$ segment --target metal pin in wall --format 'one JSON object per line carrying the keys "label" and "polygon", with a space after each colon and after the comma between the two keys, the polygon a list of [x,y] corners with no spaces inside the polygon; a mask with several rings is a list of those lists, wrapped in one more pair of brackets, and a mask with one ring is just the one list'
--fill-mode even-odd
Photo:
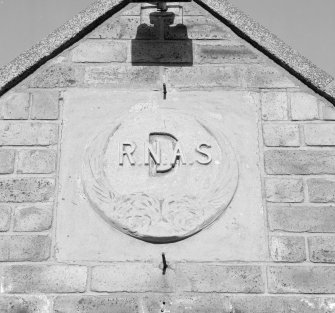
{"label": "metal pin in wall", "polygon": [[167,97],[167,88],[165,82],[163,85],[163,89],[164,99],[165,101]]}
{"label": "metal pin in wall", "polygon": [[162,253],[162,257],[163,267],[162,273],[164,276],[168,267],[166,260],[166,258],[165,253]]}

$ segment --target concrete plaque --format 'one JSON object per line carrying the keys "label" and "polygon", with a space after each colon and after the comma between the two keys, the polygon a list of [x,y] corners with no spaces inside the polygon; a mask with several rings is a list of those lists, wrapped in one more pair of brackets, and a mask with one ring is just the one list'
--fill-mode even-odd
{"label": "concrete plaque", "polygon": [[132,93],[120,91],[73,89],[64,93],[64,101],[57,215],[57,259],[62,260],[113,261],[160,260],[162,251],[166,253],[168,260],[221,261],[240,260],[267,261],[267,239],[262,197],[258,136],[259,98],[258,93],[214,91],[190,91],[170,93],[166,101],[160,92],[137,91]]}
{"label": "concrete plaque", "polygon": [[104,219],[116,228],[130,235],[147,241],[160,243],[177,241],[193,235],[212,223],[222,214],[230,202],[236,190],[238,178],[238,166],[232,147],[215,120],[194,115],[190,112],[174,109],[165,109],[154,106],[118,119],[111,124],[104,125],[103,130],[97,134],[87,148],[84,162],[83,177],[84,190],[91,204]]}

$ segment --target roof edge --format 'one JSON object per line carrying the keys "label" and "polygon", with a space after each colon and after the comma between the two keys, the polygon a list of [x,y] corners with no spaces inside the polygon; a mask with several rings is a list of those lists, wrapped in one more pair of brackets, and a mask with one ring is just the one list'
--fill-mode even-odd
{"label": "roof edge", "polygon": [[97,0],[64,24],[58,28],[41,41],[23,53],[6,65],[0,68],[0,96],[29,76],[33,72],[48,61],[82,38],[99,25],[130,3],[128,0]]}
{"label": "roof edge", "polygon": [[240,37],[244,39],[274,61],[317,93],[335,105],[335,81],[334,77],[318,67],[309,60],[269,31],[269,30],[258,23],[241,11],[232,5],[226,0],[195,0],[193,1],[208,11],[230,28]]}
{"label": "roof edge", "polygon": [[[264,27],[225,0],[192,0],[196,3],[212,14],[218,19],[230,28],[240,37],[247,41],[317,93],[335,105],[335,79],[323,70],[319,68]],[[27,77],[42,65],[82,38],[99,25],[130,3],[130,0],[97,0],[44,39],[6,65],[0,68],[0,96]]]}

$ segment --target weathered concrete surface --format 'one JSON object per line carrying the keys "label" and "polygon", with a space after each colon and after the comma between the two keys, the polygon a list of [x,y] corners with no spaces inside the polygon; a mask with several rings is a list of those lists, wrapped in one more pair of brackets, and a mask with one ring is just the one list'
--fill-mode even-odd
{"label": "weathered concrete surface", "polygon": [[[92,206],[109,224],[131,236],[153,243],[171,243],[187,238],[212,224],[227,208],[234,196],[238,182],[238,166],[235,154],[228,139],[222,130],[221,123],[195,112],[165,107],[158,107],[131,113],[129,112],[111,124],[105,125],[105,129],[96,132],[94,140],[88,143],[84,158],[82,181],[85,194]],[[148,146],[149,142],[157,152],[152,152],[156,161],[149,161]],[[199,153],[199,145],[206,147],[205,156]],[[130,146],[133,151],[131,155],[123,152],[129,150]]]}
{"label": "weathered concrete surface", "polygon": [[[224,260],[267,260],[267,253],[263,209],[260,184],[257,115],[258,95],[254,93],[211,92],[211,101],[208,101],[208,92],[171,93],[168,101],[160,102],[161,93],[138,92],[131,94],[124,92],[113,92],[92,90],[87,93],[80,89],[68,92],[64,96],[64,120],[60,182],[61,187],[59,199],[57,237],[58,259],[63,260],[149,260],[158,259],[164,250],[170,259],[207,261]],[[102,130],[119,115],[130,110],[141,110],[155,105],[194,110],[217,120],[222,126],[222,130],[230,139],[236,154],[240,169],[239,187],[233,201],[221,218],[209,228],[186,240],[172,245],[162,245],[156,246],[134,239],[115,230],[94,212],[83,193],[81,181],[82,156],[89,140],[96,134],[98,124]]]}

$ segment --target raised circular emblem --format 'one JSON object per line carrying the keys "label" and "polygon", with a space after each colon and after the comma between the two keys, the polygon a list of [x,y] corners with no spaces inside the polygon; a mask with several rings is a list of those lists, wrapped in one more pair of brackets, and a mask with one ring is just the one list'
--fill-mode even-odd
{"label": "raised circular emblem", "polygon": [[225,210],[233,198],[238,182],[238,165],[232,148],[217,122],[188,112],[158,108],[130,114],[119,119],[104,128],[87,146],[83,167],[83,183],[85,192],[91,204],[102,217],[115,228],[129,235],[149,242],[160,243],[168,243],[184,239],[195,234],[215,221]]}

